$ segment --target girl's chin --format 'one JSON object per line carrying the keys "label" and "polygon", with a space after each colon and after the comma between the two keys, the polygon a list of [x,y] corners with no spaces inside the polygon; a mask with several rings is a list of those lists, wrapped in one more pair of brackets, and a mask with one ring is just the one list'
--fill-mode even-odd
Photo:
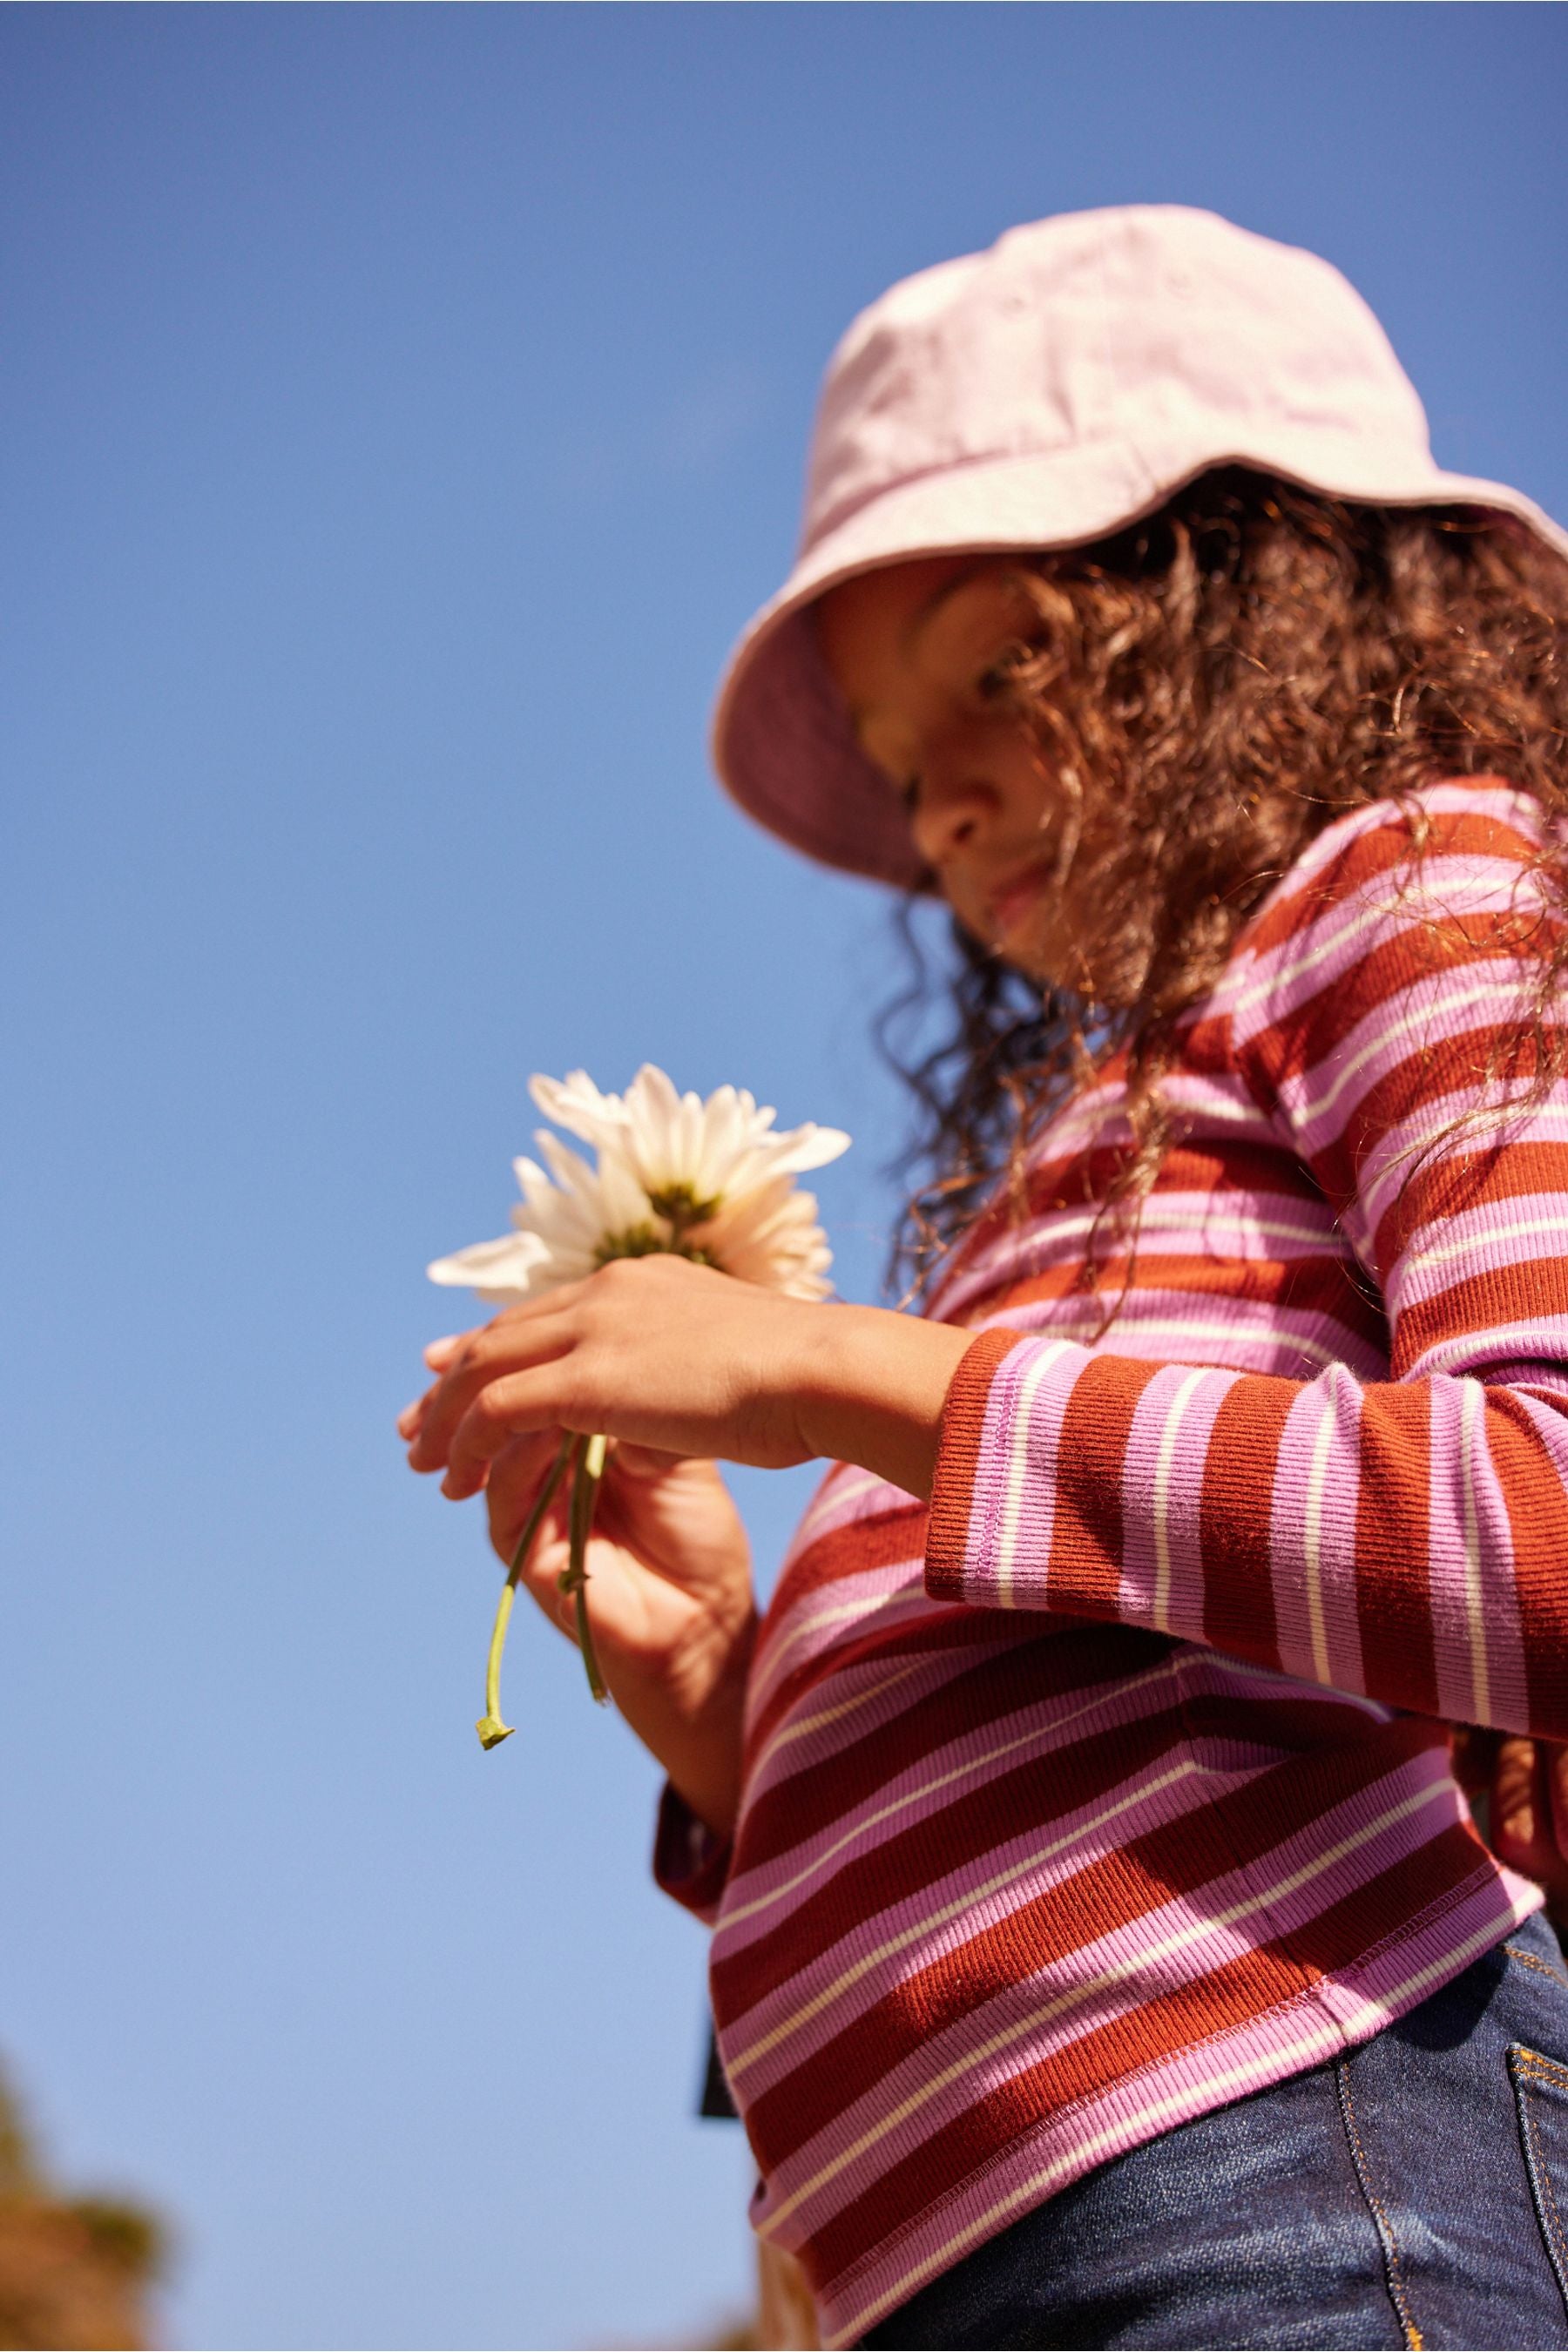
{"label": "girl's chin", "polygon": [[1063,976],[1063,959],[1052,956],[1043,944],[1026,932],[1015,931],[999,940],[994,934],[988,938],[972,929],[971,935],[978,945],[995,963],[1002,964],[1045,994],[1071,985]]}
{"label": "girl's chin", "polygon": [[1005,965],[1046,997],[1055,994],[1079,999],[1082,1003],[1110,1012],[1128,1007],[1137,1001],[1144,971],[1141,962],[1137,972],[1103,968],[1079,949],[1058,940],[1048,942],[1026,936],[1011,936],[1000,941],[981,941],[995,962]]}

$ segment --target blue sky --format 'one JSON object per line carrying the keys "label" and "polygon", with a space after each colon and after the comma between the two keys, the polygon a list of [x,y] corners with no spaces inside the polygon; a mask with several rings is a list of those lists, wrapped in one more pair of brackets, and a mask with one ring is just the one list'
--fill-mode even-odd
{"label": "blue sky", "polygon": [[[848,1295],[875,1297],[901,1108],[866,1034],[896,968],[879,894],[817,873],[752,830],[707,780],[705,718],[726,646],[787,564],[814,387],[841,328],[891,279],[1047,212],[1134,199],[1193,202],[1329,256],[1373,301],[1427,402],[1442,461],[1516,482],[1564,518],[1563,11],[1511,5],[873,5],[18,7],[1,13],[0,701],[8,1172],[0,1828],[10,1931],[0,1943],[0,2043],[62,2173],[151,2195],[178,2232],[165,2323],[178,2345],[459,2347],[687,2342],[749,2290],[741,2137],[691,2116],[701,2046],[702,1937],[647,1881],[655,1773],[541,1626],[519,1624],[507,1685],[518,1738],[486,1758],[471,1732],[497,1575],[477,1518],[408,1477],[390,1424],[449,1307],[422,1279],[429,1256],[501,1228],[534,1068],[622,1082],[647,1056],[703,1090],[728,1078],[858,1139],[818,1184]],[[810,1479],[742,1479],[765,1580]]]}

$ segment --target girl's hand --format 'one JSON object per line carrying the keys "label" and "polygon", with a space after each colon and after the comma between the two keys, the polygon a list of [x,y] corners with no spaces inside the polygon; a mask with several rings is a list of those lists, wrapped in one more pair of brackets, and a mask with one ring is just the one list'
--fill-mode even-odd
{"label": "girl's hand", "polygon": [[[756,1626],[748,1541],[742,1522],[715,1465],[622,1444],[610,1451],[588,1548],[588,1601],[598,1662],[616,1706],[697,1814],[721,1836],[731,1831],[738,1805],[744,1689]],[[561,1433],[516,1440],[492,1462],[486,1497],[492,1544],[509,1566],[531,1504],[555,1460]],[[565,1486],[538,1535],[520,1581],[552,1622],[574,1642],[574,1601],[556,1583],[568,1560]]]}
{"label": "girl's hand", "polygon": [[510,1309],[457,1341],[436,1385],[401,1418],[413,1468],[446,1472],[442,1491],[456,1500],[481,1489],[496,1459],[516,1440],[558,1430],[601,1435],[660,1452],[778,1468],[823,1454],[856,1462],[921,1496],[929,1494],[946,1391],[971,1334],[882,1310],[798,1302],[668,1255],[613,1262],[584,1280]]}
{"label": "girl's hand", "polygon": [[1551,1914],[1558,1925],[1568,1925],[1568,1747],[1527,1737],[1463,1727],[1456,1738],[1456,1769],[1472,1798],[1484,1793],[1489,1842],[1500,1861],[1544,1887]]}
{"label": "girl's hand", "polygon": [[[780,1467],[824,1454],[857,1462],[916,1495],[928,1494],[947,1388],[971,1335],[884,1311],[796,1302],[670,1255],[614,1264],[426,1351],[437,1381],[398,1421],[416,1470],[445,1471],[444,1492],[458,1499],[486,1487],[493,1542],[507,1561],[565,1433],[605,1435],[613,1444],[588,1555],[588,1603],[600,1664],[612,1696],[697,1814],[722,1835],[732,1826],[738,1796],[743,1690],[756,1624],[745,1536],[712,1459]],[[522,1581],[554,1624],[569,1627],[571,1607],[554,1583],[567,1559],[564,1494],[536,1544]]]}

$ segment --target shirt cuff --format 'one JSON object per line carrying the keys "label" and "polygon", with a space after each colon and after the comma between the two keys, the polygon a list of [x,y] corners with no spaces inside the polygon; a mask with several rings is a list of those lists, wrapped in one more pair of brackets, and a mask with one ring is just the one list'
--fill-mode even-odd
{"label": "shirt cuff", "polygon": [[733,1841],[722,1840],[696,1816],[668,1781],[661,1793],[655,1839],[654,1877],[662,1891],[710,1926],[713,1926],[731,1861]]}
{"label": "shirt cuff", "polygon": [[974,1602],[991,1600],[991,1592],[974,1589],[974,1507],[982,1483],[983,1463],[995,1434],[986,1429],[994,1383],[1005,1359],[1023,1342],[1023,1335],[1005,1328],[981,1332],[960,1361],[944,1402],[931,1499],[925,1561],[925,1587],[932,1598]]}

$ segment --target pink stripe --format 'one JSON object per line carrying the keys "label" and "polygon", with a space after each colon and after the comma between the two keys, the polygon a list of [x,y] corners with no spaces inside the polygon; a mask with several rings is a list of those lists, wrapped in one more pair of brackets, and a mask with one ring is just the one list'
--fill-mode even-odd
{"label": "pink stripe", "polygon": [[[1458,1794],[1440,1757],[1428,1753],[1414,1759],[1241,1871],[1228,1873],[1077,1950],[1070,1973],[1055,1967],[1013,1981],[942,2033],[931,2035],[776,2168],[756,2217],[758,2225],[869,2131],[879,2136],[792,2208],[790,2227],[818,2228],[869,2188],[886,2168],[931,2137],[981,2095],[1058,2054],[1088,2034],[1270,1941],[1297,1931],[1461,1818]],[[1418,1808],[1265,1906],[1258,1895],[1405,1799],[1422,1799]],[[963,2070],[901,2122],[890,2149],[880,2121],[951,2065]],[[1105,1970],[1125,1971],[1113,1985],[1074,1996],[1073,1990]],[[1177,1955],[1158,1955],[1160,1943],[1190,1928],[1198,1931]],[[977,2055],[985,2042],[1015,2032],[1003,2049]],[[1214,1915],[1244,1905],[1244,1916],[1222,1927]]]}
{"label": "pink stripe", "polygon": [[[881,1654],[835,1670],[830,1688],[816,1681],[797,1696],[772,1731],[747,1780],[746,1801],[750,1807],[765,1792],[805,1769],[844,1754],[927,1703],[950,1684],[1016,1643],[1037,1638],[1039,1627],[1024,1622],[1005,1624],[993,1643],[977,1645],[973,1640],[955,1641],[949,1651],[924,1649],[914,1658]],[[797,1727],[816,1715],[832,1716],[803,1734]],[[929,1624],[934,1613],[927,1602],[920,1622]],[[955,1624],[962,1626],[969,1612],[953,1612]]]}
{"label": "pink stripe", "polygon": [[1416,1228],[1402,1254],[1386,1271],[1383,1285],[1391,1318],[1415,1304],[1438,1298],[1457,1284],[1479,1275],[1544,1258],[1560,1259],[1565,1236],[1563,1197],[1561,1193],[1518,1193],[1440,1218]]}
{"label": "pink stripe", "polygon": [[[931,1821],[994,1776],[1019,1768],[1032,1750],[1040,1754],[1139,1720],[1169,1701],[1169,1693],[1141,1678],[1122,1678],[1091,1693],[1079,1690],[975,1727],[879,1787],[858,1806],[845,1811],[819,1832],[748,1871],[731,1875],[725,1895],[725,1936],[737,1946],[773,1929],[783,1915],[776,1909],[738,1924],[732,1914],[772,1895],[805,1872],[821,1870],[818,1885],[836,1869],[921,1822]],[[871,1819],[942,1775],[963,1767],[969,1755],[1027,1736],[1030,1744],[967,1774],[925,1802],[910,1803],[879,1823]],[[931,1687],[911,1677],[921,1699],[931,1696]],[[832,1853],[853,1831],[857,1843]],[[971,1663],[987,1653],[971,1648],[966,1654]]]}
{"label": "pink stripe", "polygon": [[[1143,1203],[1139,1246],[1205,1258],[1240,1255],[1256,1257],[1303,1253],[1332,1247],[1334,1221],[1327,1206],[1289,1192],[1275,1194],[1237,1190],[1219,1194],[1164,1189],[1151,1192]],[[1057,1265],[1079,1263],[1093,1212],[1075,1208],[1043,1211],[999,1235],[985,1251],[968,1260],[942,1303],[949,1318],[1005,1278],[1014,1281]],[[1212,1140],[1260,1146],[1278,1140],[1264,1116],[1237,1118],[1242,1098],[1232,1080],[1205,1084],[1201,1101],[1181,1108],[1183,1142]],[[1259,1235],[1256,1221],[1259,1217],[1294,1228],[1289,1236]]]}
{"label": "pink stripe", "polygon": [[1025,1391],[1042,1357],[1055,1342],[1038,1341],[1021,1344],[1004,1360],[990,1391],[973,1489],[963,1586],[966,1600],[994,1603],[1005,1574],[1011,1574],[1011,1591],[1018,1605],[1044,1605],[1053,1515],[1055,1454],[1068,1393],[1087,1358],[1079,1348],[1068,1347],[1034,1390],[1027,1427],[1026,1464],[1014,1531],[1007,1529],[1008,1513],[1013,1507],[1011,1455]]}
{"label": "pink stripe", "polygon": [[1201,1644],[1205,1638],[1206,1584],[1203,1570],[1201,1531],[1203,1477],[1215,1422],[1221,1406],[1239,1375],[1218,1372],[1206,1378],[1193,1396],[1180,1431],[1173,1469],[1166,1527],[1170,1562],[1169,1627],[1172,1633]]}
{"label": "pink stripe", "polygon": [[1289,1412],[1280,1444],[1272,1503],[1269,1549],[1280,1663],[1288,1673],[1355,1690],[1363,1686],[1356,1595],[1356,1553],[1361,1391],[1347,1370],[1336,1367],[1300,1391]]}
{"label": "pink stripe", "polygon": [[[1214,1423],[1224,1397],[1242,1375],[1238,1372],[1206,1374],[1189,1391],[1174,1441],[1167,1446],[1167,1424],[1178,1395],[1192,1379],[1189,1370],[1175,1367],[1157,1374],[1142,1392],[1135,1408],[1124,1464],[1122,1487],[1124,1539],[1119,1613],[1130,1623],[1160,1624],[1155,1607],[1160,1574],[1159,1535],[1163,1532],[1165,1549],[1166,1609],[1162,1629],[1198,1642],[1203,1639],[1204,1599],[1200,1540],[1202,1473]],[[1163,1462],[1164,1507],[1160,1512],[1156,1496]]]}
{"label": "pink stripe", "polygon": [[[849,2346],[939,2271],[1100,2164],[1194,2117],[1331,2059],[1427,1997],[1418,1991],[1389,2007],[1363,1992],[1355,1970],[1254,2021],[1141,2072],[1015,2143],[983,2174],[922,2213],[916,2223],[830,2283],[818,2303],[826,2346]],[[1378,1974],[1394,1983],[1432,1963],[1422,1958],[1423,1946],[1436,1941],[1454,1959],[1453,1974],[1508,1933],[1537,1904],[1499,1901],[1499,1883],[1489,1879],[1446,1913],[1436,1933],[1394,1944],[1379,1956]],[[1342,2006],[1363,2022],[1352,2027],[1323,2012]]]}
{"label": "pink stripe", "polygon": [[1131,1291],[1103,1341],[1089,1339],[1103,1320],[1103,1305],[1074,1297],[1005,1308],[976,1320],[975,1329],[1008,1329],[1070,1339],[1101,1353],[1184,1364],[1213,1364],[1299,1379],[1315,1377],[1331,1360],[1346,1361],[1368,1378],[1386,1377],[1386,1359],[1357,1333],[1323,1312],[1302,1313],[1257,1302],[1152,1288]]}
{"label": "pink stripe", "polygon": [[1471,1373],[1489,1381],[1499,1376],[1492,1370],[1492,1356],[1501,1349],[1510,1352],[1525,1346],[1535,1348],[1561,1367],[1568,1367],[1568,1315],[1548,1315],[1533,1310],[1529,1318],[1528,1329],[1500,1332],[1494,1327],[1479,1326],[1435,1341],[1412,1360],[1403,1375],[1410,1380]]}
{"label": "pink stripe", "polygon": [[1216,993],[1230,1019],[1236,1044],[1244,1050],[1272,1028],[1292,1019],[1326,994],[1353,988],[1357,972],[1372,957],[1427,929],[1435,908],[1466,913],[1507,911],[1518,895],[1521,869],[1513,861],[1452,856],[1426,859],[1417,887],[1410,863],[1369,878],[1262,954],[1242,960]]}
{"label": "pink stripe", "polygon": [[[1181,1759],[1168,1756],[1159,1767],[1127,1781],[1089,1808],[1064,1816],[1027,1836],[1010,1840],[855,1931],[746,2013],[724,2023],[723,2044],[727,2063],[733,2063],[809,2003],[858,1959],[952,1903],[970,1906],[921,1940],[879,1960],[807,2022],[735,2077],[750,2101],[871,2010],[895,1988],[921,1976],[932,1965],[1135,1837],[1203,1807],[1215,1794],[1215,1778],[1188,1765],[1181,1778],[1149,1793],[1144,1784],[1175,1771]],[[1250,1770],[1226,1777],[1229,1786],[1241,1786],[1275,1760],[1261,1756]],[[1089,1826],[1112,1802],[1123,1806],[1111,1829]],[[1011,1884],[982,1895],[975,1891],[1012,1870],[1020,1874]],[[1063,1851],[1031,1867],[1030,1857],[1043,1846],[1061,1843]],[[716,1942],[715,1959],[725,1957]]]}
{"label": "pink stripe", "polygon": [[[1310,1160],[1339,1140],[1363,1099],[1393,1075],[1438,1045],[1504,1022],[1510,1000],[1521,1004],[1531,967],[1491,959],[1445,969],[1439,980],[1424,980],[1376,1008],[1303,1076],[1280,1079],[1278,1097],[1301,1155]],[[1464,1096],[1444,1090],[1450,1118],[1465,1106]],[[1352,1064],[1355,1071],[1347,1083],[1344,1074]]]}
{"label": "pink stripe", "polygon": [[[1477,1508],[1479,1536],[1479,1496],[1473,1477],[1468,1487],[1464,1473],[1464,1429],[1467,1382],[1444,1380],[1428,1383],[1430,1473],[1428,1555],[1428,1589],[1438,1702],[1444,1713],[1464,1722],[1490,1721],[1489,1673],[1483,1673],[1479,1691],[1474,1650],[1477,1635],[1470,1587],[1472,1568],[1468,1554],[1468,1507]],[[1475,1467],[1484,1449],[1480,1414],[1475,1423]],[[1490,1654],[1489,1629],[1482,1618],[1479,1635],[1484,1653]],[[1503,1529],[1511,1585],[1511,1540]],[[1507,1607],[1513,1615],[1517,1605],[1510,1596]]]}
{"label": "pink stripe", "polygon": [[[1522,1729],[1530,1720],[1527,1676],[1514,1563],[1511,1519],[1489,1445],[1488,1415],[1484,1409],[1477,1417],[1473,1475],[1479,1541],[1480,1612],[1486,1633],[1491,1722]],[[1540,1432],[1561,1484],[1568,1463],[1568,1426],[1558,1412],[1527,1400],[1526,1408]]]}
{"label": "pink stripe", "polygon": [[759,1649],[759,1660],[747,1703],[752,1717],[765,1706],[773,1691],[783,1679],[829,1655],[848,1639],[858,1638],[874,1619],[886,1630],[925,1615],[929,1608],[923,1587],[923,1550],[915,1550],[909,1559],[839,1578],[804,1593],[776,1619],[770,1614]]}

